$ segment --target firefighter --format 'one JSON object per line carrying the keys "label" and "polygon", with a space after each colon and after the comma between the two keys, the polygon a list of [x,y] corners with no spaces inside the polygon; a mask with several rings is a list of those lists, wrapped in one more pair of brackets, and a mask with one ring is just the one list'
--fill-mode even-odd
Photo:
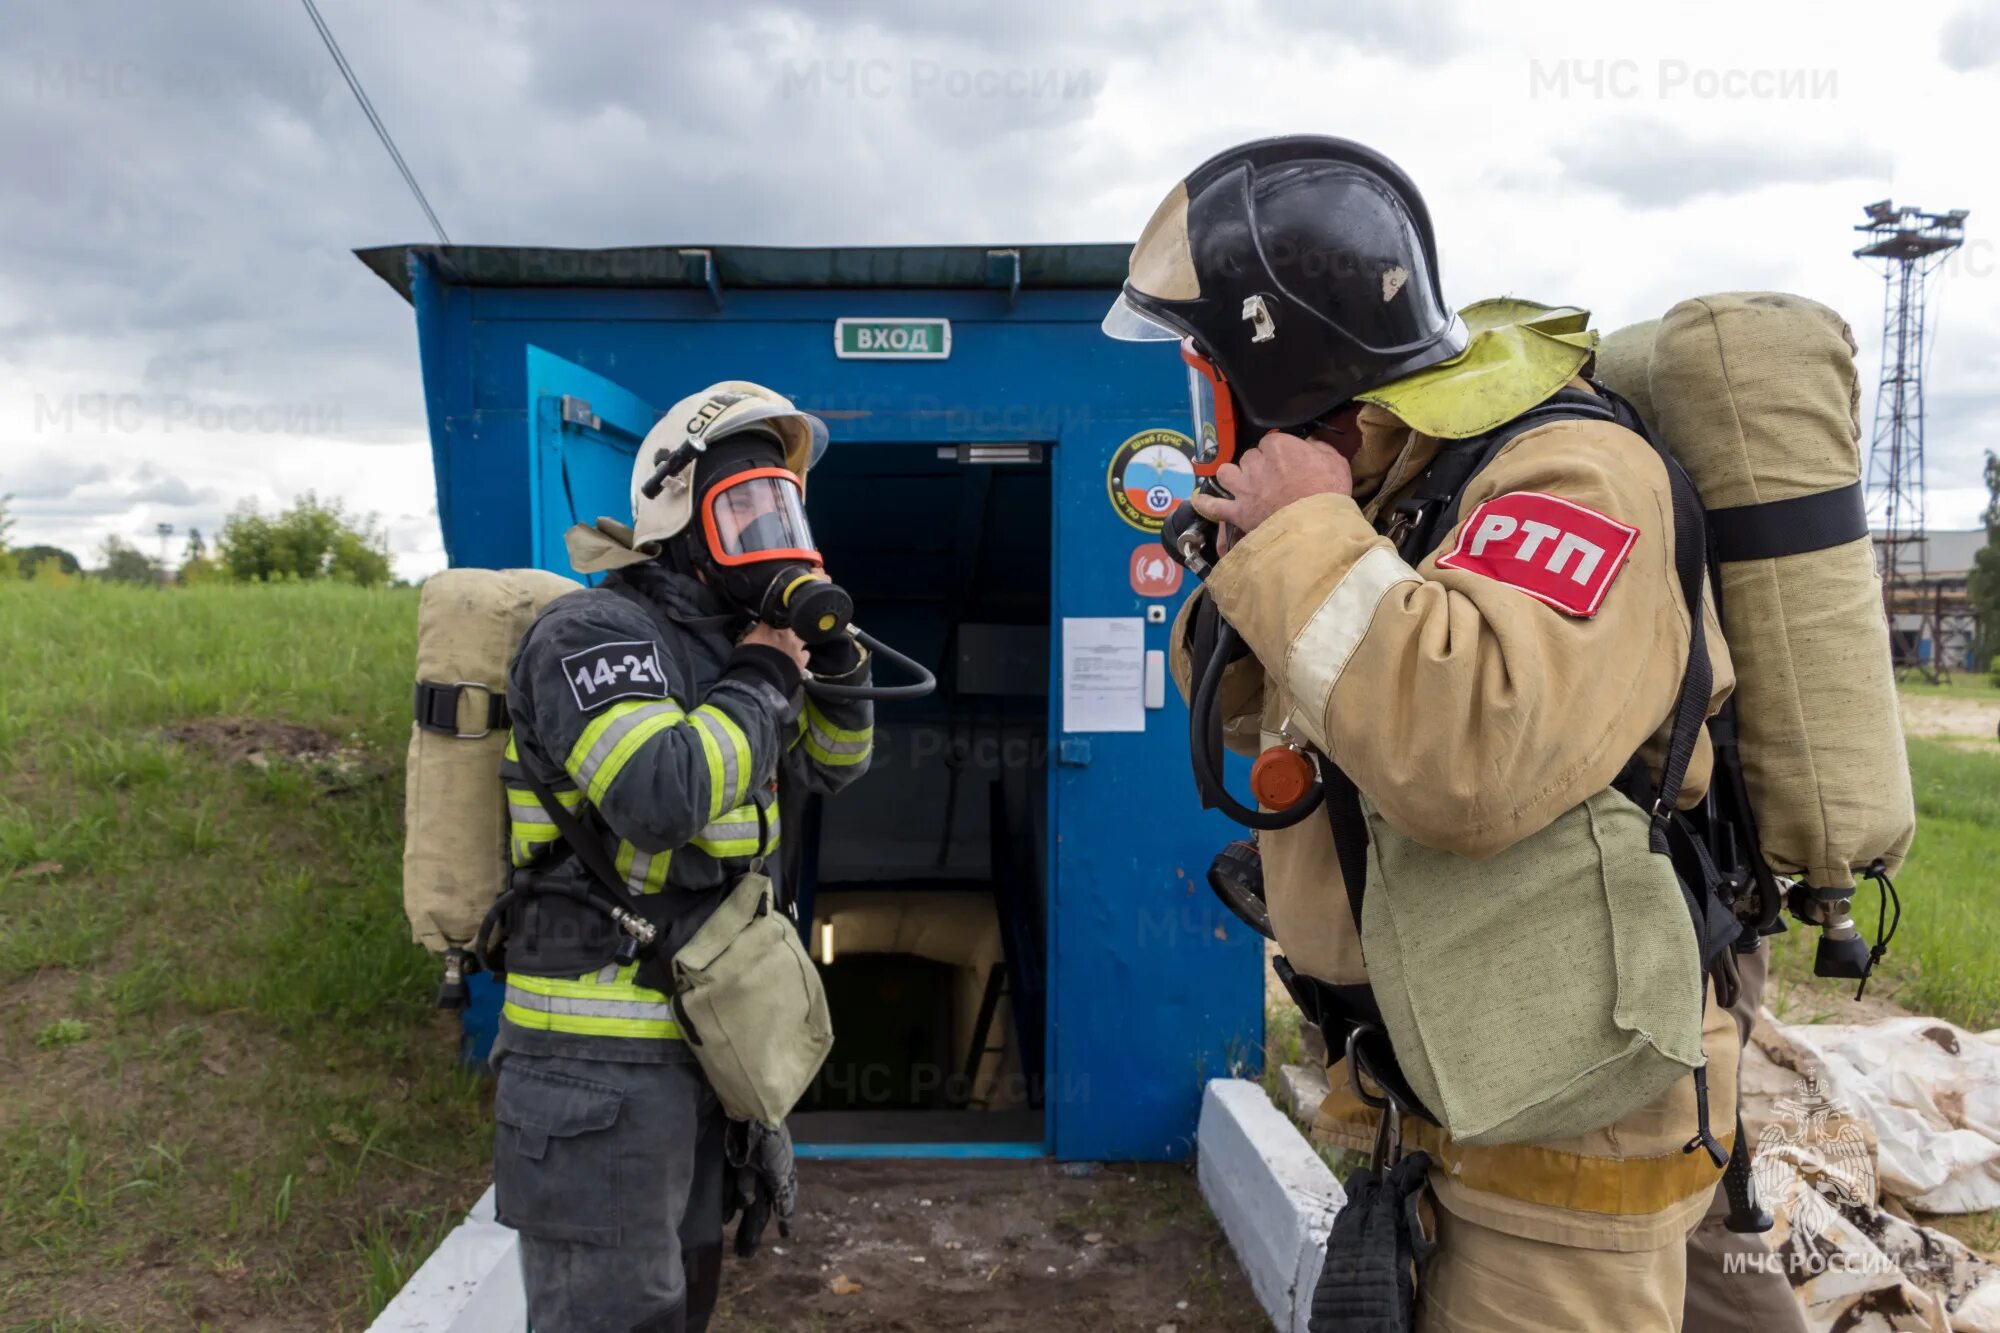
{"label": "firefighter", "polygon": [[[619,934],[601,909],[570,895],[590,874],[546,813],[526,776],[531,773],[601,844],[665,941],[661,960],[691,936],[744,874],[767,863],[780,841],[780,797],[838,790],[865,772],[872,743],[872,705],[864,700],[824,701],[802,693],[802,673],[853,686],[868,682],[868,655],[846,633],[809,650],[794,633],[755,619],[775,582],[821,568],[801,507],[804,472],[826,443],[825,425],[760,386],[732,381],[679,402],[650,433],[634,466],[632,530],[599,522],[596,549],[578,567],[611,571],[599,587],[560,598],[528,630],[508,673],[514,732],[503,763],[517,884],[530,890],[506,923],[506,995],[492,1061],[497,1073],[495,1176],[499,1219],[519,1232],[529,1319],[543,1333],[705,1329],[719,1289],[725,1207],[748,1202],[736,1246],[744,1253],[770,1211],[789,1217],[793,1184],[785,1131],[727,1121],[685,1041],[656,964],[618,961]],[[694,486],[644,492],[662,457],[694,440]]]}
{"label": "firefighter", "polygon": [[[1340,139],[1299,136],[1250,143],[1216,156],[1175,187],[1145,227],[1104,330],[1114,338],[1178,340],[1195,391],[1198,466],[1220,488],[1191,502],[1220,531],[1190,566],[1206,576],[1174,629],[1174,675],[1185,694],[1199,671],[1188,638],[1209,606],[1248,648],[1222,675],[1223,737],[1246,754],[1294,740],[1326,756],[1357,789],[1385,858],[1404,845],[1478,862],[1530,841],[1642,761],[1656,782],[1690,653],[1690,610],[1676,582],[1669,474],[1646,440],[1607,420],[1566,416],[1514,433],[1454,499],[1457,518],[1422,557],[1398,553],[1410,525],[1437,517],[1407,503],[1450,443],[1490,433],[1567,390],[1589,395],[1583,328],[1527,318],[1470,328],[1443,302],[1430,219],[1410,178],[1380,154]],[[1414,1326],[1428,1330],[1666,1330],[1681,1325],[1687,1242],[1718,1185],[1719,1161],[1690,1142],[1699,1111],[1694,1081],[1684,1076],[1654,1102],[1598,1128],[1552,1141],[1468,1146],[1416,1114],[1399,1118],[1404,1147],[1428,1153],[1429,1254],[1416,1283]],[[1338,846],[1332,821],[1317,817],[1260,834],[1270,926],[1304,989],[1338,1007],[1370,992],[1341,852],[1356,866],[1365,847]],[[1322,1140],[1367,1151],[1384,1116],[1353,1094],[1339,1060],[1314,1131]],[[1729,1012],[1708,1001],[1690,1038],[1707,1054],[1707,1097],[1733,1107],[1737,1041]],[[1551,959],[1497,970],[1467,958],[1468,1003],[1508,1007],[1511,986],[1564,983]],[[1712,756],[1698,735],[1676,804],[1690,806],[1705,789]],[[1710,711],[1731,688],[1727,651],[1709,623]]]}

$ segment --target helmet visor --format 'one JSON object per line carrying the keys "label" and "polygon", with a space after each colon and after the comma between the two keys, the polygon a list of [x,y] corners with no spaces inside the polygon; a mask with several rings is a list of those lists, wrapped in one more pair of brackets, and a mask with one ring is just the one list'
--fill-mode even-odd
{"label": "helmet visor", "polygon": [[1197,349],[1192,339],[1182,339],[1180,350],[1188,369],[1193,438],[1195,442],[1193,469],[1197,476],[1212,476],[1220,467],[1234,459],[1237,449],[1234,401],[1227,384],[1213,362]]}
{"label": "helmet visor", "polygon": [[1101,330],[1108,337],[1122,341],[1177,341],[1184,337],[1183,331],[1173,328],[1136,306],[1122,292],[1101,322]]}
{"label": "helmet visor", "polygon": [[710,553],[718,563],[727,566],[782,559],[821,564],[805,515],[802,494],[797,478],[785,468],[755,468],[728,478],[709,492],[703,503],[703,521]]}

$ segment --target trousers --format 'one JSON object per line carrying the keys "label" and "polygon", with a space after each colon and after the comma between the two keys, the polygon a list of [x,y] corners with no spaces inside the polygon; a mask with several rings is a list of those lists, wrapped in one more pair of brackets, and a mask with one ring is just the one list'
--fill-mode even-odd
{"label": "trousers", "polygon": [[497,1219],[520,1233],[520,1262],[533,1333],[679,1333],[706,1329],[720,1285],[725,1117],[693,1057],[648,1065],[501,1050],[496,1053],[495,1191]]}

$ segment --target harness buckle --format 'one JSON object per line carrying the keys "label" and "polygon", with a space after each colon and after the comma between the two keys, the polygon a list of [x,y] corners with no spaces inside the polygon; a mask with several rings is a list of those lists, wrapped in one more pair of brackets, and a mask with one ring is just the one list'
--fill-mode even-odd
{"label": "harness buckle", "polygon": [[[484,683],[462,680],[448,683],[421,681],[415,686],[414,717],[417,726],[423,730],[464,740],[480,739],[509,724],[505,697]],[[476,692],[486,697],[486,724],[478,731],[460,731],[458,722],[461,700],[466,692]]]}

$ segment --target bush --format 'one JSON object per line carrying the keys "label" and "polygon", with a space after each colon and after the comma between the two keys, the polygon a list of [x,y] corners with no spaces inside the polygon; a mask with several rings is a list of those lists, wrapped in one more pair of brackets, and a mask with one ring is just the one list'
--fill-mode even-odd
{"label": "bush", "polygon": [[154,561],[120,538],[113,536],[105,539],[101,547],[102,563],[97,576],[112,582],[155,585],[159,580],[159,571]]}
{"label": "bush", "polygon": [[264,582],[328,580],[368,587],[389,584],[392,572],[386,536],[372,516],[349,516],[340,500],[323,501],[309,491],[292,507],[273,518],[265,517],[254,502],[246,502],[226,521],[218,541],[221,568],[232,580]]}

